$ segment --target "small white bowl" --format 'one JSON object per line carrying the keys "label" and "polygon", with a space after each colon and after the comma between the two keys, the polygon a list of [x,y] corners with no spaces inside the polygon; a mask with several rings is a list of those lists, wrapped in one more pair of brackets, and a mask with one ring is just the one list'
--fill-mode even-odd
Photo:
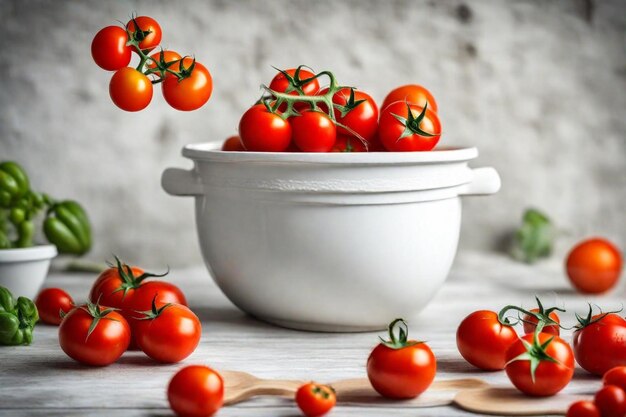
{"label": "small white bowl", "polygon": [[195,196],[197,231],[204,260],[215,281],[230,300],[241,309],[266,321],[290,328],[324,331],[362,331],[383,329],[392,320],[399,317],[410,319],[426,306],[446,279],[456,252],[461,220],[461,196],[494,194],[500,188],[500,178],[493,168],[470,169],[467,162],[478,155],[476,148],[444,148],[429,152],[383,153],[283,153],[227,152],[215,150],[211,144],[186,145],[182,154],[196,163],[193,171],[169,168],[162,175],[162,185],[169,194]]}
{"label": "small white bowl", "polygon": [[15,298],[19,296],[24,296],[33,299],[38,293],[47,275],[51,261],[57,254],[57,248],[53,245],[42,245],[28,248],[8,249],[0,250],[0,286],[4,286],[10,290]]}

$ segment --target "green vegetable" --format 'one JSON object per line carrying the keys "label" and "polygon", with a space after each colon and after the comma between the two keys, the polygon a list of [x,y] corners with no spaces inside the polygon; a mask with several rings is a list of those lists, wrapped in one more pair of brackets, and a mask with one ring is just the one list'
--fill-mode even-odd
{"label": "green vegetable", "polygon": [[43,226],[44,232],[49,242],[57,246],[60,253],[81,255],[87,252],[91,246],[91,234],[89,221],[84,210],[76,201],[64,201],[56,202],[45,194],[41,194],[30,189],[29,180],[24,170],[14,162],[9,161],[0,163],[0,249],[33,247],[33,240],[35,233],[35,218],[43,208],[48,208]]}
{"label": "green vegetable", "polygon": [[44,231],[47,238],[51,243],[57,246],[59,252],[71,254],[81,255],[87,252],[91,246],[91,234],[89,221],[85,212],[77,202],[68,200],[54,204],[49,210],[46,218],[44,222]]}
{"label": "green vegetable", "polygon": [[0,207],[8,208],[16,201],[26,194],[30,189],[28,177],[22,168],[14,162],[8,161],[0,163]]}
{"label": "green vegetable", "polygon": [[29,345],[32,341],[32,335],[34,327],[39,318],[38,312],[34,303],[29,299],[25,297],[19,297],[16,301],[8,289],[0,286],[0,345]]}
{"label": "green vegetable", "polygon": [[547,257],[551,254],[556,234],[553,226],[549,218],[541,212],[535,209],[527,209],[523,216],[522,225],[516,232],[514,238],[514,245],[512,251],[513,257],[524,262],[533,263],[538,259],[543,257]]}

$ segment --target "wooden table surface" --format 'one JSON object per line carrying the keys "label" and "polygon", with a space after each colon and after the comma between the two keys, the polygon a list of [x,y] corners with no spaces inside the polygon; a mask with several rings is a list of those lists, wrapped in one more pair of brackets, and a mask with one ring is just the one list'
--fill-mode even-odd
{"label": "wooden table surface", "polygon": [[[176,370],[188,364],[206,364],[217,369],[246,371],[261,377],[312,380],[323,382],[364,376],[367,356],[381,333],[335,334],[301,332],[279,328],[260,322],[236,309],[221,293],[202,267],[172,270],[170,277],[187,295],[190,306],[202,320],[203,332],[201,342],[195,353],[182,363],[173,365],[155,364],[140,352],[127,352],[117,363],[105,368],[89,368],[74,362],[63,353],[58,344],[56,327],[37,325],[32,346],[0,348],[0,415],[8,417],[29,416],[171,416],[165,396],[165,386]],[[477,377],[497,386],[508,387],[510,383],[503,372],[489,373],[478,372],[461,358],[455,346],[455,330],[462,318],[476,309],[498,309],[506,304],[521,304],[529,308],[533,306],[535,294],[542,296],[545,305],[554,303],[569,308],[562,321],[572,324],[574,311],[585,312],[587,301],[597,303],[607,309],[621,306],[622,287],[604,297],[584,297],[576,294],[569,286],[558,258],[532,267],[517,263],[502,255],[473,253],[460,253],[447,283],[426,310],[410,323],[412,337],[428,341],[438,360],[438,379]],[[330,416],[457,416],[470,414],[450,406],[417,409],[401,405],[337,405]],[[218,416],[299,416],[298,411],[293,402],[287,399],[265,397],[221,409]],[[85,299],[94,275],[52,272],[45,285],[66,288],[78,302]],[[577,368],[574,380],[564,392],[589,395],[600,386],[600,381]],[[568,340],[571,332],[565,331]]]}

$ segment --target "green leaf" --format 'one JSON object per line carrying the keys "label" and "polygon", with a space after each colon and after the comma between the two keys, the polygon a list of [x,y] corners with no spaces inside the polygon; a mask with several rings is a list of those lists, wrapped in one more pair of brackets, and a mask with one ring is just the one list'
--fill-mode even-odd
{"label": "green leaf", "polygon": [[527,263],[533,263],[539,259],[550,255],[553,247],[556,235],[555,230],[549,218],[541,212],[535,209],[527,209],[524,214],[522,220],[522,225],[515,232],[512,252],[512,256],[517,259]]}

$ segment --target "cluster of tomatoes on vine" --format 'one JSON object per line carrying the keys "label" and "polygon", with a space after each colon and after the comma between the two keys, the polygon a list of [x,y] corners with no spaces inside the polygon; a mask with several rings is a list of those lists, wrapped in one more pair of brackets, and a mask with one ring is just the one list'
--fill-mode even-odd
{"label": "cluster of tomatoes on vine", "polygon": [[[153,52],[160,44],[162,36],[161,26],[152,17],[140,16],[131,18],[124,26],[108,26],[100,30],[94,37],[91,47],[92,56],[97,65],[108,71],[115,71],[109,85],[110,96],[116,106],[126,111],[134,112],[146,108],[151,102],[153,95],[153,85],[161,83],[163,96],[168,104],[177,110],[186,111],[196,110],[204,105],[209,99],[213,88],[211,75],[207,68],[190,56],[183,56],[172,50],[162,50]],[[140,59],[135,68],[129,66],[133,53]]]}
{"label": "cluster of tomatoes on vine", "polygon": [[[559,314],[566,310],[555,307],[545,308],[537,298],[538,307],[528,310],[515,306],[506,306],[498,313],[487,310],[476,311],[465,318],[458,328],[456,336],[457,346],[464,359],[478,368],[490,371],[504,370],[515,387],[523,393],[533,396],[548,396],[556,394],[569,384],[574,375],[575,361],[586,371],[606,378],[609,372],[622,373],[626,384],[626,320],[614,312],[600,312],[594,314],[591,304],[586,315],[582,316],[576,313],[577,324],[573,327],[574,333],[571,345],[560,336],[561,324]],[[525,335],[519,337],[514,327],[521,321]],[[623,399],[622,417],[626,412],[626,393]],[[506,317],[511,310],[518,313],[517,318]],[[620,371],[614,371],[616,367],[624,368]],[[573,414],[579,416],[588,414]]]}
{"label": "cluster of tomatoes on vine", "polygon": [[[441,125],[437,112],[437,104],[432,94],[425,88],[419,85],[405,85],[392,90],[385,99],[380,109],[371,96],[365,92],[352,87],[339,85],[333,73],[329,71],[314,73],[302,65],[296,68],[279,71],[267,86],[263,86],[264,94],[260,100],[243,114],[239,124],[239,136],[234,136],[226,140],[221,149],[227,151],[282,152],[347,152],[398,151],[427,151],[434,148],[441,136]],[[320,80],[328,80],[328,85],[322,87]]]}

